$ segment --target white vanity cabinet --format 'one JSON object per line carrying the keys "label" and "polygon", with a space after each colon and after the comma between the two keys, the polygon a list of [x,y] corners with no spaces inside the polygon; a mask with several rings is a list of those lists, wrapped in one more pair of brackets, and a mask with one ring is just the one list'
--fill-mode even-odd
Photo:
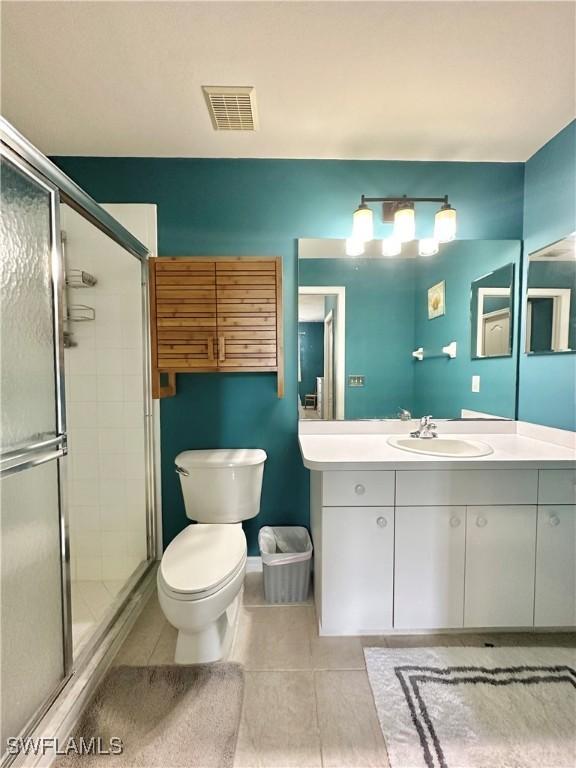
{"label": "white vanity cabinet", "polygon": [[536,582],[534,624],[538,627],[559,627],[576,625],[576,505],[539,505],[538,510],[536,564]]}
{"label": "white vanity cabinet", "polygon": [[351,470],[312,471],[311,517],[315,554],[315,601],[322,635],[378,634],[393,630],[406,631],[576,626],[576,503],[574,499],[576,473],[572,470],[507,469]]}
{"label": "white vanity cabinet", "polygon": [[539,474],[536,564],[536,580],[534,623],[538,627],[576,626],[576,470],[542,470]]}
{"label": "white vanity cabinet", "polygon": [[373,633],[392,628],[393,620],[392,602],[393,590],[394,507],[324,507],[323,512],[323,545],[326,553],[339,551],[338,557],[324,559],[324,591],[322,605],[322,627],[327,634],[339,634],[343,626],[348,634]]}
{"label": "white vanity cabinet", "polygon": [[410,630],[421,628],[459,628],[463,626],[466,508],[462,506],[396,507],[395,530],[394,608],[394,628]]}
{"label": "white vanity cabinet", "polygon": [[467,507],[464,626],[468,628],[495,627],[528,627],[533,625],[536,533],[536,505],[530,505],[494,506],[471,506]]}

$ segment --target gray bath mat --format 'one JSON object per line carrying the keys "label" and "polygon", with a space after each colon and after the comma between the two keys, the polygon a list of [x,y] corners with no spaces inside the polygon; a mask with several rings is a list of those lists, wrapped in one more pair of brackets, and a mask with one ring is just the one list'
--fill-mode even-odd
{"label": "gray bath mat", "polygon": [[74,732],[77,744],[82,736],[87,744],[92,737],[100,738],[103,749],[114,749],[114,738],[121,739],[123,746],[122,754],[68,754],[56,763],[58,768],[211,768],[232,768],[241,713],[244,681],[242,666],[227,663],[204,666],[153,666],[141,667],[119,666],[110,670]]}
{"label": "gray bath mat", "polygon": [[365,648],[368,674],[392,768],[535,768],[574,768],[576,761],[576,649],[531,647],[479,648],[448,647],[424,649]]}

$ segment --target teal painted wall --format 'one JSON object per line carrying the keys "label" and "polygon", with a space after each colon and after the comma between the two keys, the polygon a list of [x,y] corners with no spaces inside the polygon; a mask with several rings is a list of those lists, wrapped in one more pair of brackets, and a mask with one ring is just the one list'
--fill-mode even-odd
{"label": "teal painted wall", "polygon": [[365,375],[365,387],[348,387],[346,377],[345,400],[345,418],[352,419],[393,417],[401,407],[413,410],[413,375],[410,354],[414,338],[414,288],[415,260],[375,260],[359,258],[355,259],[300,259],[299,264],[299,284],[306,286],[344,286],[346,290],[345,355],[345,375]]}
{"label": "teal painted wall", "polygon": [[[526,163],[523,228],[524,233],[525,273],[527,268],[528,254],[564,237],[576,230],[576,121],[573,121],[545,145]],[[567,429],[576,430],[576,355],[571,353],[539,356],[526,356],[522,350],[520,355],[519,418],[526,421]],[[526,311],[522,306],[522,339],[524,335]]]}
{"label": "teal painted wall", "polygon": [[[53,160],[99,202],[154,202],[158,207],[159,255],[277,255],[283,258],[285,311],[286,397],[277,400],[275,376],[262,374],[199,374],[178,376],[178,396],[161,401],[162,432],[161,437],[164,541],[166,545],[188,522],[172,460],[180,450],[210,447],[260,446],[268,452],[260,516],[245,525],[251,554],[256,551],[257,531],[262,524],[308,523],[308,472],[303,468],[297,441],[297,340],[296,239],[301,238],[342,238],[349,235],[352,214],[361,194],[435,196],[448,193],[459,214],[459,238],[518,239],[522,235],[523,163],[466,163],[363,161],[314,161],[59,157]],[[428,215],[418,215],[419,235],[429,234],[434,208]]]}
{"label": "teal painted wall", "polygon": [[301,378],[298,389],[302,404],[304,404],[304,398],[306,394],[316,394],[316,378],[323,376],[324,370],[324,324],[320,322],[299,322],[298,327],[300,350],[300,370]]}
{"label": "teal painted wall", "polygon": [[[518,276],[522,243],[507,241],[457,241],[441,246],[439,254],[431,259],[418,259],[416,315],[416,347],[424,347],[425,361],[414,363],[416,414],[439,414],[443,418],[458,418],[463,408],[515,419],[516,399],[516,363],[517,333],[514,334],[513,356],[509,357],[476,360],[471,358],[471,283],[491,271],[510,263],[514,264]],[[427,306],[427,288],[445,280],[446,315],[429,320]],[[450,359],[441,354],[441,348],[452,341],[457,341],[457,358]],[[480,393],[471,392],[471,375],[480,375]],[[514,301],[517,307],[519,286],[516,278]]]}

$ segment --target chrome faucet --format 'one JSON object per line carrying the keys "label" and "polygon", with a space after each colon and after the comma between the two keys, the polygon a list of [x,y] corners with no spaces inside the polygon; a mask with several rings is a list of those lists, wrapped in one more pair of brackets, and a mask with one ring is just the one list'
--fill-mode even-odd
{"label": "chrome faucet", "polygon": [[410,433],[410,436],[415,438],[428,439],[437,438],[437,433],[436,431],[437,425],[431,422],[432,416],[428,415],[421,418],[420,421],[419,429]]}
{"label": "chrome faucet", "polygon": [[408,421],[412,420],[412,415],[410,411],[406,409],[402,408],[399,408],[397,413],[397,417],[402,421]]}

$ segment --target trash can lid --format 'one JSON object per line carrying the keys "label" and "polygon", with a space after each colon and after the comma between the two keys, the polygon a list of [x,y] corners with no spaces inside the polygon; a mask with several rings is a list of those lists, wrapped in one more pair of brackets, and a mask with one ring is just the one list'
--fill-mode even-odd
{"label": "trash can lid", "polygon": [[176,456],[175,463],[185,469],[204,467],[208,468],[239,467],[263,464],[267,460],[267,455],[265,451],[261,449],[209,449],[207,450],[191,450],[182,452]]}

